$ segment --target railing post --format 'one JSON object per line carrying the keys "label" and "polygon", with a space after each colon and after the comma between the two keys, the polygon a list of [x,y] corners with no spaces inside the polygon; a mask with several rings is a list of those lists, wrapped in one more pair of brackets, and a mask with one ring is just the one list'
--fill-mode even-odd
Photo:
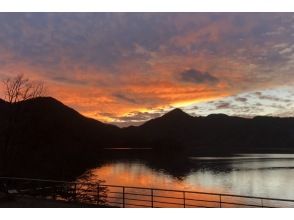
{"label": "railing post", "polygon": [[98,184],[97,189],[97,206],[100,202],[100,184]]}
{"label": "railing post", "polygon": [[261,199],[261,206],[263,209],[263,199]]}
{"label": "railing post", "polygon": [[154,200],[153,199],[153,189],[151,187],[151,207],[153,208],[154,207],[153,204]]}
{"label": "railing post", "polygon": [[125,187],[123,185],[123,208],[125,208]]}
{"label": "railing post", "polygon": [[186,207],[185,198],[185,191],[183,191],[183,203],[184,209]]}
{"label": "railing post", "polygon": [[219,200],[220,198],[219,202],[220,204],[220,208],[222,208],[222,198],[220,193],[219,196]]}

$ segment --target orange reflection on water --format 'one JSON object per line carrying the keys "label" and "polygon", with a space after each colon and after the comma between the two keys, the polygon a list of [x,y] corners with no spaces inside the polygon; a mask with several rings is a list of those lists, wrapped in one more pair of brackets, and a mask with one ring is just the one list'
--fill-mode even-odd
{"label": "orange reflection on water", "polygon": [[[164,170],[155,164],[146,164],[142,161],[126,160],[120,160],[110,161],[106,164],[91,170],[89,182],[95,182],[98,180],[104,180],[106,184],[125,186],[145,187],[145,190],[126,187],[124,193],[128,193],[125,198],[128,203],[134,202],[138,205],[138,201],[130,200],[130,197],[145,200],[145,204],[150,207],[151,192],[151,188],[158,188],[172,190],[178,190],[182,192],[176,192],[157,190],[153,190],[154,200],[154,206],[158,207],[161,201],[180,204],[176,207],[184,207],[183,190],[188,191],[214,193],[218,195],[211,196],[199,193],[185,193],[185,199],[219,201],[213,204],[199,201],[198,205],[192,200],[186,201],[186,208],[190,203],[194,206],[220,207],[220,198],[219,194],[228,194],[269,198],[289,199],[293,200],[293,192],[291,186],[293,178],[293,170],[294,165],[293,155],[286,154],[250,155],[238,155],[230,157],[214,157],[190,158],[198,161],[197,165],[192,165],[190,170],[176,168],[172,161],[168,170]],[[286,207],[294,207],[294,203],[283,203],[268,199],[251,199],[240,196],[227,196],[221,195],[222,207],[240,207],[240,205],[231,203],[248,204],[253,206]],[[109,191],[118,190],[117,197],[121,196],[122,187],[112,188]],[[172,204],[161,204],[161,206],[174,207]],[[158,196],[178,197],[178,199],[172,198],[163,198]],[[141,195],[129,195],[136,193]],[[202,165],[198,166],[200,160]]]}
{"label": "orange reflection on water", "polygon": [[[105,165],[99,168],[92,170],[92,174],[89,181],[104,180],[106,185],[133,186],[147,188],[193,191],[202,192],[220,192],[224,190],[214,188],[204,187],[197,184],[190,184],[184,181],[162,172],[153,170],[140,163],[114,163],[109,165]],[[178,192],[155,190],[153,192],[153,207],[200,207],[204,206],[211,207],[219,207],[219,196],[215,195],[211,195],[188,193]],[[126,188],[124,192],[128,194],[125,198],[127,204],[133,204],[147,206],[151,206],[151,189],[140,189]],[[108,187],[110,192],[118,192],[110,195],[113,197],[119,197],[119,199],[111,199],[108,201],[122,202],[122,188]],[[212,202],[197,201],[195,200],[207,200]],[[138,201],[135,199],[144,200],[148,201]],[[175,197],[173,198],[162,198],[164,197]],[[131,195],[133,194],[141,194],[139,195]],[[133,207],[132,205],[128,205],[129,207]],[[186,200],[184,203],[184,196]]]}

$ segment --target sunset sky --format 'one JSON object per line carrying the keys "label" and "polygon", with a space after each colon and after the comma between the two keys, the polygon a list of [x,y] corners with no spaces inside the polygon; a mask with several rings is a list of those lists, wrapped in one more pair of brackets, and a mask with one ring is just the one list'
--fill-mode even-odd
{"label": "sunset sky", "polygon": [[250,117],[257,115],[294,116],[294,13],[0,13],[0,78],[3,79],[21,73],[34,80],[41,80],[46,83],[48,96],[54,97],[86,116],[121,126],[134,125],[158,116],[178,106],[192,115],[207,115],[213,113],[222,113]]}

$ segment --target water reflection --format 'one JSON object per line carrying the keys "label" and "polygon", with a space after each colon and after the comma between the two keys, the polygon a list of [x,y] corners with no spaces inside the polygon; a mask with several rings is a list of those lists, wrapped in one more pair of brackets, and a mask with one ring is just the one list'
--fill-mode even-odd
{"label": "water reflection", "polygon": [[149,160],[115,160],[107,162],[96,168],[92,169],[89,177],[89,181],[104,180],[106,184],[160,188],[222,193],[277,198],[294,199],[294,194],[292,187],[294,184],[294,155],[282,155],[272,154],[270,155],[235,155],[231,157],[192,157],[175,161],[171,161],[168,163]]}

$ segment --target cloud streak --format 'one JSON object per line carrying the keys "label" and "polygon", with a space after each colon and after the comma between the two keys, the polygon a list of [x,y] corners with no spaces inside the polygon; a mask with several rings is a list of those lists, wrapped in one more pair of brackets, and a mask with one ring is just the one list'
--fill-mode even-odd
{"label": "cloud streak", "polygon": [[204,83],[213,84],[217,83],[218,81],[219,80],[215,77],[206,72],[202,72],[198,70],[192,69],[190,69],[185,71],[181,73],[180,74],[180,79],[184,82],[200,84]]}

